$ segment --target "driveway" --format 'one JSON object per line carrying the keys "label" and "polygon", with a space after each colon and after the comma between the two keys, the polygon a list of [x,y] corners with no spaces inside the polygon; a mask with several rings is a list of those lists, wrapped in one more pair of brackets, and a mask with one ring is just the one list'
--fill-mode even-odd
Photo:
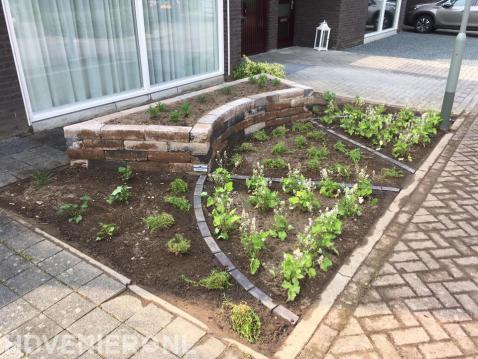
{"label": "driveway", "polygon": [[[255,60],[265,60],[285,64],[288,78],[297,82],[309,85],[319,91],[329,90],[343,96],[361,96],[367,100],[402,106],[408,106],[419,109],[440,109],[445,87],[449,64],[454,45],[455,36],[447,34],[418,34],[410,32],[403,32],[394,36],[343,51],[318,52],[310,48],[294,47],[277,50],[255,56]],[[453,113],[458,114],[468,111],[478,104],[478,36],[469,36]]]}

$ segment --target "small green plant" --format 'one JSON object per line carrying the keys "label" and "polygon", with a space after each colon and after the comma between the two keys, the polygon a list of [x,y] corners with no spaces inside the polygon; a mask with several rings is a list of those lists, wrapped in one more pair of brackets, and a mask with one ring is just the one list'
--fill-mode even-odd
{"label": "small green plant", "polygon": [[250,60],[247,56],[243,56],[243,61],[234,69],[232,74],[234,79],[238,79],[247,78],[254,75],[264,74],[268,74],[280,78],[285,78],[285,74],[284,65],[276,63],[262,62],[257,62]]}
{"label": "small green plant", "polygon": [[183,212],[188,212],[191,208],[191,204],[188,199],[183,196],[166,196],[165,201],[166,203]]}
{"label": "small green plant", "polygon": [[238,145],[237,151],[240,152],[244,153],[247,152],[251,152],[255,151],[255,148],[253,144],[249,142],[243,142],[239,147]]}
{"label": "small green plant", "polygon": [[278,78],[274,78],[272,81],[272,85],[276,87],[280,85],[281,83],[281,82]]}
{"label": "small green plant", "polygon": [[358,197],[366,198],[370,196],[373,192],[373,188],[371,180],[364,174],[364,172],[359,173],[359,178],[357,182],[357,192],[356,192]]}
{"label": "small green plant", "polygon": [[97,233],[96,237],[96,241],[101,241],[105,239],[111,239],[115,235],[119,228],[117,224],[111,223],[108,224],[104,223],[100,223],[99,226],[99,230]]}
{"label": "small green plant", "polygon": [[146,225],[148,230],[152,233],[157,232],[155,231],[167,229],[173,226],[175,222],[174,217],[166,212],[162,212],[161,214],[157,215],[151,215],[144,218],[143,217],[143,221]]}
{"label": "small green plant", "polygon": [[16,254],[25,260],[29,262],[33,262],[34,261],[36,257],[35,257],[30,254],[24,249],[17,251]]}
{"label": "small green plant", "polygon": [[375,207],[379,205],[379,199],[377,198],[373,198],[370,200],[370,204]]}
{"label": "small green plant", "polygon": [[400,170],[397,168],[394,167],[390,168],[383,168],[381,171],[381,176],[384,178],[400,178],[404,176],[404,173]]}
{"label": "small green plant", "polygon": [[352,188],[348,188],[344,189],[344,195],[337,204],[338,213],[340,217],[352,217],[361,215],[361,208],[359,204],[359,198],[356,193],[357,191],[357,184]]}
{"label": "small green plant", "polygon": [[296,136],[294,140],[295,146],[300,149],[305,148],[307,142],[305,137],[301,135],[297,136]]}
{"label": "small green plant", "polygon": [[294,196],[289,198],[289,203],[293,209],[298,208],[305,212],[311,212],[319,208],[320,208],[320,202],[313,191],[309,188],[305,187],[295,192]]}
{"label": "small green plant", "polygon": [[151,117],[159,117],[162,113],[166,111],[166,105],[162,103],[157,103],[156,105],[150,106],[147,112]]}
{"label": "small green plant", "polygon": [[350,178],[351,174],[351,172],[349,166],[340,163],[337,163],[333,164],[329,170],[330,170],[330,172],[334,173],[339,176],[345,179],[346,179]]}
{"label": "small green plant", "polygon": [[219,167],[213,171],[210,176],[210,177],[214,184],[221,186],[224,186],[230,182],[232,183],[231,180],[232,179],[231,174],[228,170],[222,167]]}
{"label": "small green plant", "polygon": [[332,180],[332,179],[328,177],[322,180],[321,180],[319,185],[320,189],[320,194],[325,197],[329,198],[333,198],[338,196],[339,195],[342,188],[342,186],[338,183]]}
{"label": "small green plant", "polygon": [[288,129],[283,125],[281,126],[279,126],[273,129],[271,133],[273,137],[280,138],[281,138],[285,137],[288,131]]}
{"label": "small green plant", "polygon": [[258,78],[256,76],[252,75],[250,77],[249,75],[248,82],[251,84],[256,85],[258,82]]}
{"label": "small green plant", "polygon": [[241,154],[240,153],[236,153],[232,155],[230,159],[230,162],[233,167],[236,168],[240,167],[243,162],[243,158]]}
{"label": "small green plant", "polygon": [[187,283],[196,286],[200,286],[205,288],[209,290],[222,290],[226,289],[232,285],[231,281],[231,277],[229,273],[225,271],[212,270],[210,274],[206,277],[202,278],[198,281],[193,280],[183,274],[181,275],[181,279]]}
{"label": "small green plant", "polygon": [[241,337],[245,339],[251,343],[256,343],[260,339],[261,333],[261,329],[262,325],[261,320],[259,316],[254,310],[254,309],[244,302],[238,304],[229,304],[231,311],[230,319],[232,324],[232,329]]}
{"label": "small green plant", "polygon": [[270,138],[264,130],[260,130],[256,132],[255,132],[252,136],[253,139],[260,142],[264,142],[269,140]]}
{"label": "small green plant", "polygon": [[230,86],[225,86],[227,87],[223,87],[222,90],[221,90],[224,95],[228,96],[232,94],[232,87]]}
{"label": "small green plant", "polygon": [[275,155],[279,155],[283,154],[287,152],[287,149],[284,142],[280,142],[273,146],[271,153]]}
{"label": "small green plant", "polygon": [[249,198],[249,202],[256,208],[263,212],[269,211],[275,208],[279,205],[280,201],[279,196],[277,192],[273,191],[267,186],[259,186],[250,194]]}
{"label": "small green plant", "polygon": [[311,131],[314,130],[314,125],[310,122],[295,122],[292,126],[292,131],[295,132],[306,133]]}
{"label": "small green plant", "polygon": [[191,114],[191,107],[189,102],[183,102],[180,106],[179,110],[181,114],[182,117],[189,117]]}
{"label": "small green plant", "polygon": [[281,182],[282,184],[282,190],[287,194],[293,194],[297,191],[303,189],[305,184],[307,187],[307,183],[306,179],[299,169],[289,169],[289,171],[287,177],[283,178]]}
{"label": "small green plant", "polygon": [[247,179],[246,180],[246,186],[249,192],[252,192],[261,187],[266,187],[269,185],[268,181],[264,176],[263,166],[259,165],[255,168],[253,170],[252,176],[251,176]]}
{"label": "small green plant", "polygon": [[53,173],[52,173],[48,171],[36,171],[33,175],[34,180],[37,187],[42,187],[50,183],[52,178],[53,178]]}
{"label": "small green plant", "polygon": [[308,153],[309,159],[316,159],[320,161],[327,159],[329,152],[327,148],[322,146],[320,147],[311,147],[308,149]]}
{"label": "small green plant", "polygon": [[175,123],[178,123],[181,119],[181,114],[178,110],[174,110],[170,112],[170,120]]}
{"label": "small green plant", "polygon": [[271,237],[277,238],[282,241],[286,239],[288,234],[294,228],[288,222],[287,218],[283,212],[282,210],[275,210],[274,213],[274,219],[273,223],[272,228],[270,232]]}
{"label": "small green plant", "polygon": [[354,148],[356,149],[351,150],[348,152],[348,156],[352,162],[356,165],[360,162],[362,156],[361,154],[361,150],[358,148]]}
{"label": "small green plant", "polygon": [[321,166],[321,161],[317,158],[312,158],[307,161],[307,168],[312,171],[316,171],[320,170]]}
{"label": "small green plant", "polygon": [[325,139],[326,135],[324,131],[318,130],[313,130],[315,131],[311,131],[306,134],[307,139],[317,142],[322,141]]}
{"label": "small green plant", "polygon": [[110,204],[117,203],[127,203],[130,196],[130,194],[129,189],[132,188],[125,185],[121,185],[121,186],[116,187],[106,200],[106,202]]}
{"label": "small green plant", "polygon": [[287,163],[281,158],[277,158],[275,159],[264,159],[262,162],[265,167],[271,169],[282,169],[287,168]]}
{"label": "small green plant", "polygon": [[262,74],[258,76],[257,81],[257,85],[260,87],[258,88],[263,88],[267,86],[268,80],[268,79],[267,75],[263,74]]}
{"label": "small green plant", "polygon": [[170,184],[169,188],[172,193],[177,194],[183,194],[188,192],[188,183],[180,178],[175,178]]}
{"label": "small green plant", "polygon": [[133,171],[128,167],[118,167],[118,169],[117,170],[120,175],[123,182],[123,183],[127,183],[133,176]]}
{"label": "small green plant", "polygon": [[324,113],[324,114],[321,118],[321,122],[326,125],[331,125],[335,120],[337,116],[337,112],[336,95],[330,91],[326,91],[324,94],[324,99],[326,103],[326,107]]}
{"label": "small green plant", "polygon": [[242,215],[240,231],[241,232],[240,239],[241,237],[241,242],[248,257],[250,262],[249,265],[250,273],[255,275],[261,266],[261,262],[259,257],[261,252],[265,247],[266,243],[265,243],[270,234],[270,231],[258,231],[255,222],[255,218],[250,219],[247,212],[243,211]]}
{"label": "small green plant", "polygon": [[207,103],[209,99],[207,95],[203,94],[197,97],[197,101],[202,104],[203,104]]}
{"label": "small green plant", "polygon": [[347,155],[349,150],[348,151],[348,147],[345,144],[345,143],[341,141],[337,141],[334,146],[334,148],[336,151],[345,155]]}
{"label": "small green plant", "polygon": [[310,253],[297,250],[292,254],[288,253],[284,253],[284,258],[281,265],[281,269],[283,277],[282,287],[287,290],[287,301],[293,301],[300,292],[300,281],[306,277],[312,278],[317,275],[314,265],[313,255]]}
{"label": "small green plant", "polygon": [[89,207],[89,202],[92,200],[90,196],[85,195],[80,198],[80,204],[70,203],[64,203],[60,205],[57,212],[60,216],[65,214],[69,216],[68,221],[73,222],[77,224],[81,222],[86,212]]}
{"label": "small green plant", "polygon": [[167,242],[167,246],[168,252],[169,252],[175,255],[186,254],[189,250],[191,246],[191,241],[185,237],[183,236],[185,235],[177,233],[173,238],[172,238]]}

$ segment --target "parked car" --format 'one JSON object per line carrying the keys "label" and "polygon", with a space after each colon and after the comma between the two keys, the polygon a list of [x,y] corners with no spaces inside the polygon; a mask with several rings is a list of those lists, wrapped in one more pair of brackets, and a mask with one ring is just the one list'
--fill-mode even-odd
{"label": "parked car", "polygon": [[[464,8],[465,0],[443,0],[437,2],[421,4],[416,5],[410,8],[406,14],[405,23],[406,25],[413,26],[418,33],[429,33],[438,28],[449,29],[459,29]],[[478,0],[471,0],[472,5],[470,14],[468,30],[478,30]]]}
{"label": "parked car", "polygon": [[[367,24],[367,28],[372,28],[375,32],[379,27],[380,13],[382,6],[384,0],[368,0],[368,9]],[[392,28],[394,20],[396,9],[396,1],[392,0],[386,2],[385,7],[385,11],[383,23],[383,29]]]}

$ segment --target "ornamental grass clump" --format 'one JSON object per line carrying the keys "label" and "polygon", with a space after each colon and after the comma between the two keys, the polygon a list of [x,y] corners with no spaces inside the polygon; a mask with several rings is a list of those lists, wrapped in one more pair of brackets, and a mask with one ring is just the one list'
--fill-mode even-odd
{"label": "ornamental grass clump", "polygon": [[247,56],[243,56],[243,60],[233,71],[232,75],[234,79],[250,78],[251,76],[263,74],[268,74],[280,78],[285,78],[285,70],[284,65],[276,63],[262,62],[257,62],[250,60]]}
{"label": "ornamental grass clump", "polygon": [[171,192],[177,195],[179,194],[183,194],[188,192],[188,186],[187,182],[179,178],[175,178],[170,184],[169,188]]}
{"label": "ornamental grass clump", "polygon": [[184,274],[181,275],[181,279],[185,282],[194,286],[200,286],[209,290],[223,290],[228,288],[232,286],[230,274],[226,271],[220,271],[213,269],[209,275],[196,281],[188,277]]}
{"label": "ornamental grass clump", "polygon": [[262,322],[259,316],[254,309],[244,302],[238,304],[228,303],[224,305],[230,309],[230,318],[232,325],[232,329],[241,337],[245,339],[251,343],[256,343],[260,339],[261,333]]}
{"label": "ornamental grass clump", "polygon": [[175,255],[187,254],[191,246],[191,241],[188,239],[182,234],[176,234],[175,236],[168,241],[166,245],[169,252]]}
{"label": "ornamental grass clump", "polygon": [[152,233],[157,232],[155,231],[167,229],[173,226],[175,222],[174,217],[166,212],[162,212],[161,214],[157,215],[151,215],[144,218],[143,217],[143,221],[146,225],[148,230]]}

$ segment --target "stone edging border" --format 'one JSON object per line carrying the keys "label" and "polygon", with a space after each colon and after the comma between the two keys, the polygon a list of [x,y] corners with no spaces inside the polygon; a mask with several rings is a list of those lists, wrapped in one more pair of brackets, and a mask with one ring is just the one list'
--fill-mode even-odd
{"label": "stone edging border", "polygon": [[380,152],[361,143],[352,139],[333,130],[326,127],[319,123],[318,124],[318,119],[313,119],[313,123],[318,127],[335,136],[365,150],[395,165],[412,174],[413,174],[417,171],[415,169],[405,164],[386,155]]}
{"label": "stone edging border", "polygon": [[[422,181],[440,155],[453,137],[455,133],[446,133],[412,177],[412,181],[398,194],[389,206],[387,210],[377,222],[372,232],[364,239],[363,244],[355,249],[349,257],[346,263],[342,265],[337,274],[327,286],[317,301],[313,303],[310,309],[289,335],[281,347],[273,357],[277,359],[287,359],[296,358],[308,342],[339,296],[380,239],[388,227],[404,205],[404,199],[411,195]],[[455,123],[451,130],[456,130],[463,120],[459,119]]]}
{"label": "stone edging border", "polygon": [[235,266],[225,253],[221,251],[220,247],[212,236],[203,211],[201,197],[207,177],[206,175],[200,175],[196,183],[193,200],[194,204],[194,211],[198,227],[203,238],[212,253],[220,263],[242,288],[243,288],[251,295],[258,300],[273,313],[289,322],[290,324],[294,325],[298,322],[299,318],[296,314],[292,312],[282,305],[276,304],[270,296],[257,287],[238,269]]}

